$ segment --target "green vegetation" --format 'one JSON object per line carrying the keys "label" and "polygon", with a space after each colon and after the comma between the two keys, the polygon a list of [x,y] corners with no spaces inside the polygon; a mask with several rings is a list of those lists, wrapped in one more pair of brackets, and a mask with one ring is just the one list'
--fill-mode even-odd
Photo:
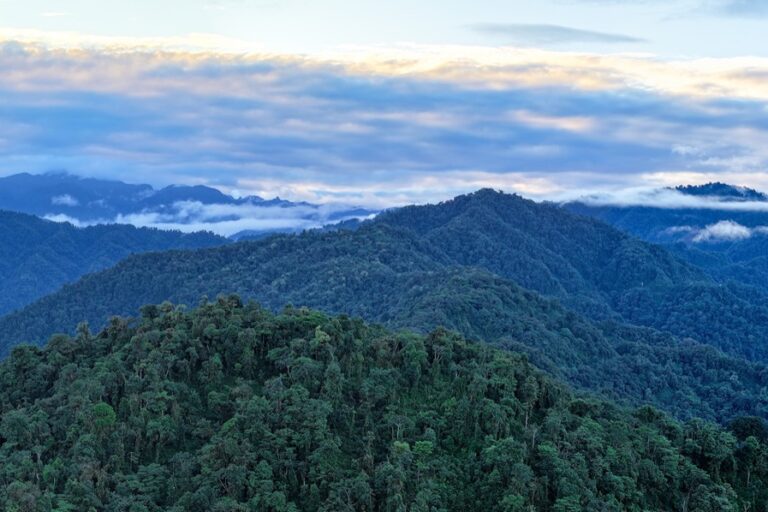
{"label": "green vegetation", "polygon": [[[714,202],[707,208],[671,208],[640,206],[599,206],[576,202],[563,205],[570,211],[599,219],[649,242],[661,244],[676,256],[701,268],[714,279],[723,283],[733,282],[758,288],[764,293],[768,293],[768,237],[763,227],[768,225],[768,213],[762,208],[739,208],[738,202],[749,201],[766,203],[768,196],[752,189],[729,186],[719,182],[700,186],[677,187],[678,191],[689,195],[716,198],[730,204],[731,208],[717,209]],[[696,240],[697,233],[706,227],[727,220],[754,229],[748,238]]]}
{"label": "green vegetation", "polygon": [[[486,190],[439,205],[396,210],[353,231],[305,233],[203,250],[140,255],[125,260],[112,269],[89,276],[19,312],[0,319],[0,345],[5,351],[20,341],[42,341],[55,331],[67,332],[82,319],[101,327],[112,314],[130,314],[146,304],[168,300],[193,306],[203,297],[233,292],[273,310],[289,304],[356,316],[394,328],[411,328],[425,333],[441,325],[473,339],[486,341],[527,353],[536,365],[577,386],[629,404],[652,404],[686,420],[694,416],[724,422],[744,413],[768,418],[768,368],[760,362],[748,362],[696,342],[702,339],[732,353],[762,360],[768,347],[754,340],[768,339],[768,325],[760,297],[745,298],[740,290],[722,287],[659,248],[634,240],[599,222],[569,214],[561,209]],[[625,326],[623,314],[637,324],[655,326],[693,339],[678,338],[647,328]],[[582,313],[567,309],[562,302]]]}
{"label": "green vegetation", "polygon": [[[768,338],[768,323],[751,322],[740,311],[749,302],[748,314],[757,318],[768,317],[765,297],[755,301],[748,289],[723,287],[698,269],[681,261],[660,247],[638,241],[603,223],[569,213],[554,205],[538,204],[513,196],[486,190],[437,205],[401,208],[384,214],[354,231],[311,232],[296,236],[283,236],[209,250],[131,257],[112,269],[86,279],[1,322],[0,348],[22,341],[39,341],[84,319],[101,326],[111,314],[128,314],[144,304],[168,299],[193,305],[201,296],[235,292],[274,308],[289,302],[303,304],[333,312],[348,312],[374,319],[386,313],[380,305],[397,301],[403,280],[416,273],[440,271],[453,267],[478,267],[560,302],[593,319],[628,319],[642,325],[659,328],[715,346],[730,354],[768,361],[768,347],[754,347],[753,338]],[[649,294],[670,301],[665,311],[644,302],[639,312],[636,303]],[[702,323],[698,310],[716,309],[737,315],[710,316]],[[695,287],[696,293],[688,302],[680,304],[678,297]]]}
{"label": "green vegetation", "polygon": [[0,211],[0,315],[24,306],[60,288],[63,284],[75,281],[85,274],[105,269],[132,254],[173,249],[190,249],[223,245],[227,240],[210,233],[198,233],[188,234],[122,225],[102,225],[79,229],[70,224],[47,221],[25,214]]}
{"label": "green vegetation", "polygon": [[135,327],[116,318],[96,336],[80,325],[76,337],[56,336],[46,348],[18,347],[0,366],[0,508],[10,512],[55,511],[345,511],[623,511],[638,512],[651,510],[713,512],[764,510],[768,503],[768,430],[762,419],[740,418],[726,431],[698,419],[682,425],[648,406],[633,412],[573,394],[533,368],[523,356],[466,341],[442,329],[427,335],[397,334],[353,320],[290,307],[279,315],[228,296],[189,312],[167,304],[145,307]]}

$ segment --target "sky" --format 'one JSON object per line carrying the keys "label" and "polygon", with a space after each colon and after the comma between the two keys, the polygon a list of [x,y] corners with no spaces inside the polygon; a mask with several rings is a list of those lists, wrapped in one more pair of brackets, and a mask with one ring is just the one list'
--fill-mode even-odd
{"label": "sky", "polygon": [[210,0],[101,1],[0,0],[0,175],[64,170],[75,174],[163,186],[170,184],[207,184],[234,194],[253,194],[322,203],[341,202],[377,207],[440,200],[482,187],[493,187],[537,198],[555,198],[594,192],[720,180],[768,190],[768,35],[768,0],[608,0],[470,1]]}

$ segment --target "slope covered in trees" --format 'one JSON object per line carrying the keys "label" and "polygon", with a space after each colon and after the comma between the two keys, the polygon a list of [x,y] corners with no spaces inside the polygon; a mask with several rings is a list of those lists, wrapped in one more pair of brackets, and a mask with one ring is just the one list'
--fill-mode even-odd
{"label": "slope covered in trees", "polygon": [[[434,258],[462,265],[479,266],[547,296],[558,298],[566,305],[592,318],[613,317],[691,337],[734,355],[768,362],[768,345],[755,343],[756,339],[768,339],[768,296],[754,291],[751,287],[735,284],[723,286],[701,270],[680,260],[662,247],[642,242],[601,222],[568,212],[556,205],[536,203],[513,196],[483,190],[439,205],[409,207],[382,214],[377,222],[401,228],[417,236]],[[662,308],[647,297],[651,297],[664,301]]]}
{"label": "slope covered in trees", "polygon": [[226,243],[226,239],[204,232],[188,234],[116,224],[79,228],[67,223],[52,222],[29,215],[4,211],[0,211],[0,314],[22,307],[37,299],[58,289],[65,283],[73,282],[85,274],[105,269],[129,255],[151,251],[165,251],[171,249],[189,249],[218,246]]}
{"label": "slope covered in trees", "polygon": [[[44,340],[54,330],[65,332],[82,319],[98,327],[112,314],[129,314],[144,304],[167,300],[195,305],[201,297],[234,292],[275,310],[287,303],[358,316],[387,325],[427,331],[442,325],[476,339],[502,344],[528,354],[536,364],[576,385],[628,403],[652,403],[684,418],[698,416],[721,421],[746,413],[768,417],[768,372],[764,365],[742,361],[692,341],[684,341],[650,330],[622,326],[610,303],[611,293],[601,290],[603,280],[627,296],[653,287],[631,288],[622,272],[634,272],[637,266],[613,260],[616,247],[627,247],[639,257],[653,259],[656,248],[635,241],[603,225],[510,196],[486,192],[420,211],[408,209],[383,216],[381,220],[364,224],[357,231],[316,232],[206,250],[151,254],[130,258],[105,272],[93,274],[22,311],[0,319],[0,337],[4,349],[21,340]],[[556,301],[522,289],[509,279],[469,265],[473,261],[510,275],[518,275],[529,287],[543,287],[536,279],[553,284],[553,293],[583,307],[593,305],[600,322],[565,309]],[[695,270],[662,253],[659,290],[668,290],[674,276],[698,276]],[[487,215],[482,224],[490,223],[489,200],[523,211],[511,214],[502,226],[479,227],[471,221],[481,214]],[[531,228],[528,240],[514,225],[526,226],[536,219],[522,216],[526,209],[542,210],[541,220],[550,225],[561,224],[556,233]],[[407,222],[407,218],[425,219],[440,214],[436,227]],[[473,246],[471,237],[464,239],[460,228],[474,229],[481,242]],[[581,244],[567,238],[569,232],[589,241]],[[651,283],[651,271],[644,271],[643,277]],[[600,268],[591,269],[588,261],[596,261]],[[600,234],[589,238],[590,226]],[[446,228],[456,233],[439,235]],[[458,201],[469,203],[456,209]],[[524,248],[521,239],[534,248]]]}
{"label": "slope covered in trees", "polygon": [[[549,297],[557,298],[569,307],[593,319],[624,318],[641,325],[660,328],[715,346],[728,353],[768,361],[768,345],[756,345],[753,339],[768,339],[768,300],[740,286],[723,287],[700,270],[677,259],[662,248],[635,239],[603,223],[566,212],[554,205],[539,204],[513,196],[485,190],[437,205],[403,208],[387,213],[351,232],[311,232],[296,236],[285,236],[209,250],[131,257],[114,268],[85,279],[12,316],[0,320],[0,348],[22,341],[39,341],[84,319],[99,326],[112,314],[128,314],[143,304],[165,300],[194,304],[202,295],[235,292],[274,308],[290,302],[334,312],[346,312],[377,320],[388,318],[402,295],[403,282],[415,273],[440,271],[452,267],[478,267]],[[658,308],[650,298],[666,301],[666,308]],[[709,309],[723,314],[702,316]]]}
{"label": "slope covered in trees", "polygon": [[702,246],[679,242],[672,244],[667,244],[667,248],[677,256],[703,269],[716,280],[724,283],[730,281],[756,287],[762,291],[768,293],[768,233],[759,233],[747,239],[735,242],[724,242]]}
{"label": "slope covered in trees", "polygon": [[768,293],[768,212],[768,196],[755,190],[718,183],[711,183],[706,185],[679,187],[673,189],[684,196],[695,197],[702,204],[683,206],[594,205],[587,202],[571,202],[563,206],[570,211],[594,217],[645,240],[663,245],[678,257],[702,268],[711,276],[721,282],[731,281],[756,287]]}
{"label": "slope covered in trees", "polygon": [[762,420],[739,418],[729,432],[699,420],[681,424],[648,407],[631,412],[600,401],[578,397],[532,368],[522,356],[466,341],[441,329],[426,336],[391,333],[342,316],[335,318],[306,310],[288,309],[279,316],[230,296],[188,312],[168,304],[146,307],[135,328],[117,319],[95,336],[82,326],[75,338],[57,336],[46,348],[20,347],[0,365],[0,506],[10,511],[64,510],[230,512],[256,510],[395,511],[399,510],[580,511],[643,511],[650,510],[718,512],[764,509],[768,497],[767,430]]}

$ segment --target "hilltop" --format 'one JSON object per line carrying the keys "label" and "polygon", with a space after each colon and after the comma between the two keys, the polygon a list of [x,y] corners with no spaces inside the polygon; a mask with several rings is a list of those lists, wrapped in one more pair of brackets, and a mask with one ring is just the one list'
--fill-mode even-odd
{"label": "hilltop", "polygon": [[487,510],[491,511],[676,510],[684,502],[690,510],[727,512],[765,505],[768,474],[762,463],[768,431],[761,421],[745,417],[733,423],[731,432],[699,420],[683,425],[650,408],[628,411],[600,401],[577,397],[533,368],[521,356],[466,341],[441,329],[426,336],[393,333],[344,317],[332,317],[306,310],[288,309],[278,316],[229,296],[187,312],[168,304],[145,307],[135,328],[117,319],[96,335],[81,326],[76,338],[56,337],[45,349],[19,348],[0,367],[0,459],[0,504],[4,510],[89,510],[174,511],[319,510]]}

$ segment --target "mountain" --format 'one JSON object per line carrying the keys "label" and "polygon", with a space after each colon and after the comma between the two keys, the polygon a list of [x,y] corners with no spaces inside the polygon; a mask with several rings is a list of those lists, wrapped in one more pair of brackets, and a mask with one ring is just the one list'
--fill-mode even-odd
{"label": "mountain", "polygon": [[141,210],[139,203],[145,198],[153,194],[154,190],[148,185],[132,185],[117,181],[83,178],[63,173],[51,173],[40,175],[22,173],[0,178],[0,209],[21,212],[39,216],[63,214],[86,221],[102,219],[113,219],[118,215]]}
{"label": "mountain", "polygon": [[265,199],[257,196],[233,197],[208,186],[170,186],[157,190],[149,185],[128,184],[119,181],[84,178],[66,173],[51,173],[36,175],[24,173],[0,178],[0,209],[25,213],[51,219],[83,225],[102,223],[119,223],[188,231],[209,230],[228,236],[244,232],[257,236],[278,232],[295,232],[351,219],[368,217],[376,212],[368,209],[343,205],[315,205],[304,202],[290,202],[279,198]]}
{"label": "mountain", "polygon": [[[72,317],[48,324],[50,329],[66,328],[85,317],[97,326],[111,314],[127,314],[144,304],[166,300],[194,304],[200,296],[232,291],[275,308],[292,301],[336,312],[344,311],[374,319],[386,310],[381,306],[393,293],[409,275],[455,267],[479,267],[543,295],[560,299],[565,304],[593,318],[620,318],[621,297],[645,288],[655,290],[693,283],[716,286],[701,271],[676,259],[659,247],[643,243],[597,221],[573,215],[553,205],[539,204],[514,196],[485,190],[436,205],[402,208],[385,213],[355,229],[336,232],[312,232],[238,244],[207,251],[195,251],[130,258],[105,273],[92,276],[48,298],[46,308],[51,314],[68,315],[68,298],[77,295],[79,307]],[[3,341],[21,333],[2,328]],[[112,296],[104,295],[123,286],[130,287]],[[49,331],[34,333],[34,338],[47,335]],[[34,322],[35,315],[22,315]]]}
{"label": "mountain", "polygon": [[[42,342],[55,332],[67,332],[82,319],[101,327],[110,315],[129,315],[144,304],[172,301],[194,306],[201,297],[233,292],[275,310],[289,303],[336,313],[346,313],[397,328],[409,328],[424,332],[443,324],[472,338],[492,342],[527,353],[538,365],[578,386],[633,404],[651,402],[681,417],[699,416],[724,421],[744,412],[768,417],[766,345],[754,342],[768,336],[768,316],[763,296],[746,296],[750,290],[720,286],[697,269],[678,260],[659,247],[639,241],[601,222],[572,214],[555,205],[541,204],[485,189],[441,204],[392,210],[351,230],[309,232],[208,249],[132,256],[105,271],[92,274],[0,320],[0,348],[7,353],[18,342]],[[623,324],[627,321],[672,332],[673,336]]]}
{"label": "mountain", "polygon": [[719,182],[713,182],[701,185],[683,185],[675,187],[676,190],[686,195],[710,197],[732,201],[757,201],[768,202],[768,195],[751,188],[731,185]]}
{"label": "mountain", "polygon": [[122,225],[102,225],[84,228],[78,228],[70,224],[47,221],[34,216],[0,210],[0,313],[6,313],[24,306],[58,289],[66,283],[74,282],[83,275],[108,268],[129,255],[154,251],[165,251],[171,249],[190,249],[219,246],[228,243],[226,239],[210,233],[202,232],[188,234]]}
{"label": "mountain", "polygon": [[764,509],[768,503],[768,429],[762,420],[740,417],[727,431],[698,419],[682,425],[649,407],[630,411],[587,397],[579,397],[537,371],[519,355],[468,342],[441,329],[425,336],[390,332],[347,318],[290,308],[278,316],[229,296],[187,312],[169,304],[143,307],[141,319],[132,327],[117,319],[95,336],[81,326],[76,338],[56,336],[45,349],[20,347],[0,365],[0,505],[3,510],[244,511],[248,510],[327,511],[381,510],[598,511],[678,510],[731,512]]}
{"label": "mountain", "polygon": [[273,206],[291,206],[295,204],[283,201],[269,202],[257,196],[236,199],[210,187],[202,186],[170,186],[157,190],[146,184],[128,184],[120,181],[85,178],[66,173],[55,173],[35,174],[22,173],[0,178],[0,209],[22,212],[40,216],[66,215],[84,222],[93,222],[113,219],[120,215],[127,215],[167,208],[178,202],[194,202],[206,205],[217,204],[228,205],[265,202]]}
{"label": "mountain", "polygon": [[768,293],[768,207],[768,195],[753,189],[718,183],[696,186],[680,186],[658,192],[665,197],[662,202],[654,194],[646,198],[647,205],[627,204],[588,200],[567,203],[563,206],[570,211],[599,219],[647,241],[664,245],[677,256],[702,268],[711,276],[722,282],[732,281],[757,287]]}

